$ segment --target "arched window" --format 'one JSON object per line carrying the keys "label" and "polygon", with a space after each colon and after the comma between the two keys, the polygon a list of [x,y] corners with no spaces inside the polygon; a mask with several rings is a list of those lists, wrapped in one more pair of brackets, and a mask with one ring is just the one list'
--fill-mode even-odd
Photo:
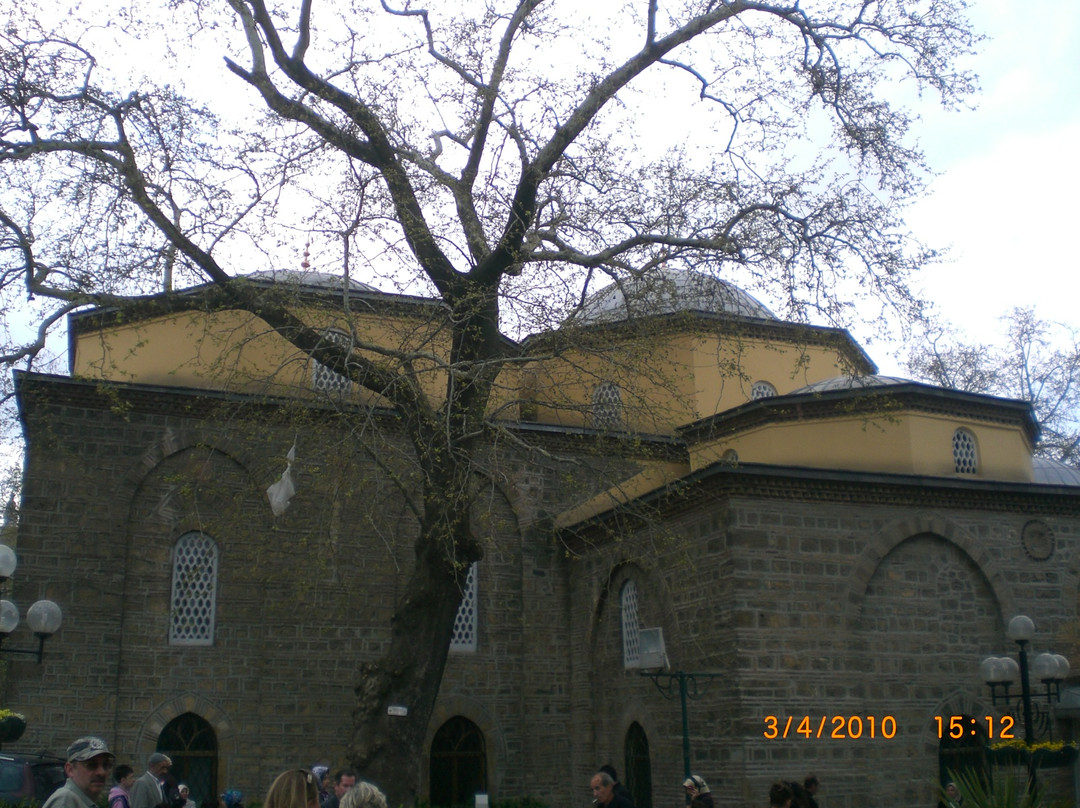
{"label": "arched window", "polygon": [[973,433],[965,429],[957,429],[953,436],[953,452],[955,472],[962,474],[976,474],[978,470],[978,458],[976,442]]}
{"label": "arched window", "polygon": [[212,645],[214,636],[218,566],[218,546],[210,536],[200,532],[188,532],[178,539],[173,550],[173,574],[170,613],[169,643],[179,645]]}
{"label": "arched window", "polygon": [[623,660],[624,668],[636,667],[640,659],[640,627],[638,619],[638,600],[635,582],[631,579],[625,582],[620,592],[620,608]]}
{"label": "arched window", "polygon": [[172,760],[171,773],[179,783],[189,785],[191,798],[198,805],[203,805],[206,799],[215,804],[217,793],[217,762],[218,745],[215,732],[210,724],[198,715],[188,712],[176,717],[166,725],[159,736],[156,750],[167,754]]}
{"label": "arched window", "polygon": [[751,399],[755,400],[777,396],[777,390],[772,384],[766,381],[758,381],[753,383],[751,390]]}
{"label": "arched window", "polygon": [[477,566],[474,562],[470,567],[464,587],[463,597],[456,613],[450,647],[450,651],[467,652],[475,652],[477,648],[477,613],[478,609],[477,594]]}
{"label": "arched window", "polygon": [[[314,390],[329,393],[338,393],[350,391],[352,384],[348,377],[329,368],[314,359],[312,365],[312,384]],[[352,343],[350,335],[338,329],[327,329],[322,333],[325,339],[342,347],[349,348]]]}
{"label": "arched window", "polygon": [[644,730],[638,722],[633,722],[627,731],[624,743],[624,761],[625,783],[631,794],[636,808],[652,808],[651,789],[651,764],[648,740]]}
{"label": "arched window", "polygon": [[620,388],[612,382],[603,382],[595,387],[592,397],[591,424],[594,429],[619,430],[623,428],[624,422],[624,416]]}
{"label": "arched window", "polygon": [[436,732],[431,745],[429,772],[429,803],[433,806],[444,806],[473,805],[476,792],[487,792],[486,761],[486,745],[484,736],[478,725],[460,715],[450,719]]}

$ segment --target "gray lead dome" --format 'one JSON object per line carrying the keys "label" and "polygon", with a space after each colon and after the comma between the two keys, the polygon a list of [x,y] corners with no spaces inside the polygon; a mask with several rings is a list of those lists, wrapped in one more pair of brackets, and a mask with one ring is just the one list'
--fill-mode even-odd
{"label": "gray lead dome", "polygon": [[758,319],[777,320],[776,316],[754,297],[725,281],[701,273],[669,268],[664,268],[635,277],[626,278],[605,287],[587,298],[581,308],[568,318],[568,322],[590,323],[619,321],[638,317],[697,311]]}

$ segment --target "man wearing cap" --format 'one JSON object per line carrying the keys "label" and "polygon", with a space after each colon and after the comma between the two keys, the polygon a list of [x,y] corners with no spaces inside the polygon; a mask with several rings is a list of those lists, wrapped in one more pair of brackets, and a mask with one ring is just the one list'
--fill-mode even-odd
{"label": "man wearing cap", "polygon": [[172,764],[171,759],[163,753],[155,752],[148,759],[146,772],[136,780],[131,792],[131,808],[155,808],[166,799],[161,783],[162,779],[168,772]]}
{"label": "man wearing cap", "polygon": [[114,764],[115,758],[102,739],[90,736],[77,739],[68,747],[65,768],[67,779],[64,785],[50,796],[41,808],[94,808],[98,799],[105,790]]}

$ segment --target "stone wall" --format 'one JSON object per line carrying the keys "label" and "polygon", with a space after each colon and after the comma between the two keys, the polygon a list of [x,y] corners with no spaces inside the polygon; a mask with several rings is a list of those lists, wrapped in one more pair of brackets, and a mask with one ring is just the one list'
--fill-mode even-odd
{"label": "stone wall", "polygon": [[[682,722],[677,688],[662,694],[650,679],[623,665],[618,593],[628,579],[637,584],[640,626],[662,628],[673,670],[720,675],[697,683],[687,702],[692,770],[713,784],[718,806],[762,804],[770,781],[819,774],[822,808],[932,804],[939,757],[934,715],[997,715],[974,671],[982,657],[1008,651],[1003,624],[1019,611],[1038,617],[1040,637],[1076,662],[1080,494],[917,481],[728,466],[622,520],[553,533],[551,515],[640,468],[641,457],[673,449],[537,430],[480,458],[488,486],[477,514],[487,553],[478,570],[478,651],[451,655],[427,740],[454,715],[466,716],[484,732],[492,798],[535,797],[552,806],[588,806],[588,777],[603,762],[624,770],[624,742],[633,723],[648,737],[654,807],[682,801]],[[220,745],[218,783],[260,799],[274,775],[288,766],[343,762],[357,667],[386,647],[388,618],[410,567],[415,524],[404,496],[378,465],[404,471],[408,451],[384,424],[340,421],[332,411],[297,413],[172,391],[106,389],[56,378],[22,389],[29,448],[19,529],[17,603],[48,595],[65,609],[64,627],[47,645],[45,665],[9,660],[3,704],[27,713],[29,728],[20,746],[60,751],[77,735],[97,732],[140,769],[166,722],[190,710],[212,723]],[[172,546],[189,529],[212,534],[221,550],[215,642],[204,648],[168,644]],[[274,519],[264,497],[296,439],[296,495],[284,517]],[[864,738],[828,739],[834,717],[862,717]],[[1053,535],[1049,555],[1024,543],[1022,533],[1036,519]],[[871,716],[880,733],[886,716],[896,719],[894,738],[865,738]],[[791,716],[788,738],[766,739],[770,714],[781,732]],[[797,732],[805,715],[814,738]]]}

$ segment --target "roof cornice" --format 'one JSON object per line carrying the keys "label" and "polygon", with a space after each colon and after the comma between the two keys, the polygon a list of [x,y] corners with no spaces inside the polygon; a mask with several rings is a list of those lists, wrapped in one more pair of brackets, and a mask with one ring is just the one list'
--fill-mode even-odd
{"label": "roof cornice", "polygon": [[1039,436],[1039,427],[1030,402],[948,389],[912,381],[906,383],[778,396],[756,400],[678,428],[677,432],[691,444],[727,437],[766,424],[848,416],[864,417],[873,416],[887,417],[892,414],[913,411],[938,414],[961,415],[972,419],[1020,427],[1034,446]]}

